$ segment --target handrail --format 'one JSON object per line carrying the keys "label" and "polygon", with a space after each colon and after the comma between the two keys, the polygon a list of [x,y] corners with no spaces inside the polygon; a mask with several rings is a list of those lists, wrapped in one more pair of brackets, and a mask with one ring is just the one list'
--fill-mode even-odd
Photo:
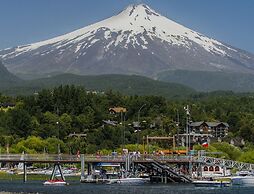
{"label": "handrail", "polygon": [[198,161],[205,164],[210,165],[217,165],[222,167],[231,168],[235,168],[241,170],[245,169],[248,170],[253,170],[254,168],[254,164],[241,162],[219,158],[215,158],[211,157],[202,156],[198,158]]}
{"label": "handrail", "polygon": [[[203,156],[199,157],[193,156],[168,156],[144,155],[136,154],[134,155],[84,155],[85,162],[112,162],[125,163],[128,157],[129,157],[132,162],[150,162],[154,161],[165,162],[165,163],[170,162],[186,162],[199,163],[207,165],[217,165],[222,167],[231,168],[236,168],[240,170],[245,169],[251,170],[254,169],[254,164],[240,162],[218,158],[209,157]],[[74,162],[76,163],[81,162],[80,155],[56,154],[0,154],[0,162],[45,162],[43,163],[52,162]]]}

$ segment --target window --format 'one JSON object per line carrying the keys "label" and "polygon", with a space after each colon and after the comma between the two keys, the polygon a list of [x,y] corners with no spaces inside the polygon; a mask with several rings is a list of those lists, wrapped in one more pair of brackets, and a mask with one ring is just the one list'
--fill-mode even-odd
{"label": "window", "polygon": [[210,166],[209,169],[209,171],[214,171],[214,167],[212,166]]}
{"label": "window", "polygon": [[218,166],[216,166],[215,169],[216,172],[220,171],[220,167]]}

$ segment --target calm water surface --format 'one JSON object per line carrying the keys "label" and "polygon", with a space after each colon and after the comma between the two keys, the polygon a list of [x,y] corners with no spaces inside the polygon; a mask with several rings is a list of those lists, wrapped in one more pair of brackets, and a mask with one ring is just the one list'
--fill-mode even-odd
{"label": "calm water surface", "polygon": [[95,194],[254,194],[254,187],[238,187],[216,188],[209,188],[195,187],[191,185],[181,185],[177,184],[165,185],[152,184],[142,185],[106,185],[86,184],[82,184],[78,182],[70,182],[70,186],[44,186],[42,181],[30,181],[24,184],[22,181],[0,181],[0,193],[8,192],[13,193],[39,193],[44,194],[42,193],[49,194],[76,194],[80,193]]}

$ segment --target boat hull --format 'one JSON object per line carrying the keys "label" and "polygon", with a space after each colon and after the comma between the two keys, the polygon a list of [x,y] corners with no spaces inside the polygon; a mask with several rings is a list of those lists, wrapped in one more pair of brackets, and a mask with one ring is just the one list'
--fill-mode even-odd
{"label": "boat hull", "polygon": [[231,183],[226,181],[193,181],[192,184],[193,184],[197,187],[226,187],[230,186]]}
{"label": "boat hull", "polygon": [[54,181],[50,180],[43,183],[45,186],[63,186],[68,185],[68,183],[64,181],[56,181],[52,180]]}
{"label": "boat hull", "polygon": [[144,178],[125,178],[121,179],[112,179],[107,183],[110,184],[141,184],[148,183],[150,179]]}
{"label": "boat hull", "polygon": [[235,176],[237,177],[233,177],[231,178],[232,184],[232,185],[245,186],[254,186],[254,176]]}

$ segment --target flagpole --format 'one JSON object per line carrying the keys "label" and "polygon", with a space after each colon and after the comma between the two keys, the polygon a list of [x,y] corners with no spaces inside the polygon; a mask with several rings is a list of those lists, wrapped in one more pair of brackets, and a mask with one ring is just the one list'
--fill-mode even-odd
{"label": "flagpole", "polygon": [[190,143],[190,139],[189,135],[190,137],[189,124],[189,117],[190,115],[189,106],[188,104],[185,108],[184,106],[184,110],[186,111],[186,155],[190,154],[189,153]]}
{"label": "flagpole", "polygon": [[184,108],[186,112],[186,155],[188,156],[189,160],[189,173],[192,178],[192,169],[191,158],[192,156],[190,154],[190,148],[191,144],[190,131],[189,124],[190,116],[190,112],[189,105],[188,105],[185,107]]}

